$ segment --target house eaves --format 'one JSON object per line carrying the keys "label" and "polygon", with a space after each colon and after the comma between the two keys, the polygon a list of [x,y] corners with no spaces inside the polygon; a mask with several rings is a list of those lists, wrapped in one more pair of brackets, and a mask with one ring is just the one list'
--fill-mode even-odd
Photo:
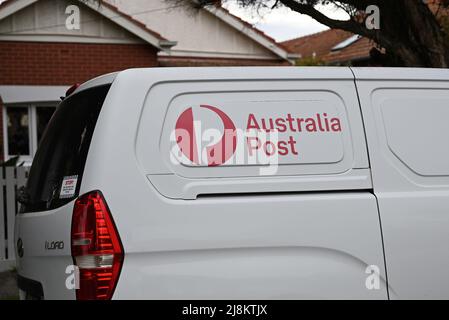
{"label": "house eaves", "polygon": [[[158,33],[150,29],[144,24],[133,18],[129,15],[121,11],[116,7],[102,0],[98,1],[93,1],[91,0],[85,1],[75,0],[79,3],[88,7],[102,16],[108,19],[134,35],[160,50],[169,51],[171,47],[175,46],[178,42],[167,40]],[[0,4],[0,20],[5,18],[38,1],[39,0],[7,0]]]}
{"label": "house eaves", "polygon": [[220,6],[214,7],[204,7],[204,9],[218,18],[235,29],[241,32],[254,41],[284,60],[288,61],[290,64],[294,64],[294,61],[299,57],[295,54],[289,52],[273,39],[260,30],[256,28],[251,24],[236,16],[231,13],[226,9]]}

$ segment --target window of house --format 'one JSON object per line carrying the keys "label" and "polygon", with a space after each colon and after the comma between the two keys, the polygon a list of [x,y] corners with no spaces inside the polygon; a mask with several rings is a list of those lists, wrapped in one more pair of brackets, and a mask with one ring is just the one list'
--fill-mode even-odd
{"label": "window of house", "polygon": [[3,110],[4,128],[4,152],[6,160],[14,156],[20,156],[20,161],[31,162],[34,155],[45,130],[50,119],[56,109],[56,103],[52,104],[20,105],[7,105]]}
{"label": "window of house", "polygon": [[8,146],[8,153],[12,155],[30,155],[29,116],[28,107],[15,107],[13,108],[7,108],[7,134],[8,138],[9,138],[7,142]]}

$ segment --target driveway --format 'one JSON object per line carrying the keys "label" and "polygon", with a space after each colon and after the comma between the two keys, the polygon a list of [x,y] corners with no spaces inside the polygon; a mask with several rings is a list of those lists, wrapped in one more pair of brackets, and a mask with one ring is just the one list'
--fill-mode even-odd
{"label": "driveway", "polygon": [[16,279],[16,273],[12,271],[6,271],[4,272],[0,272],[0,300],[14,300],[19,298],[18,289]]}

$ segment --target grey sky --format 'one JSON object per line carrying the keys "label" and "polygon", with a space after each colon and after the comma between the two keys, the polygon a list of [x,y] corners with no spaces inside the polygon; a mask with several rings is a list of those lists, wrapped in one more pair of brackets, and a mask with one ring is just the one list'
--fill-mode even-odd
{"label": "grey sky", "polygon": [[[238,7],[234,1],[231,0],[224,4],[226,8],[232,13],[251,23],[264,32],[278,41],[282,41],[310,34],[318,32],[327,29],[327,27],[317,22],[309,16],[300,14],[287,8],[283,8],[272,10],[264,10],[258,13],[252,9],[245,9]],[[331,6],[319,7],[319,10],[328,16],[337,19],[344,20],[348,18],[346,13]]]}

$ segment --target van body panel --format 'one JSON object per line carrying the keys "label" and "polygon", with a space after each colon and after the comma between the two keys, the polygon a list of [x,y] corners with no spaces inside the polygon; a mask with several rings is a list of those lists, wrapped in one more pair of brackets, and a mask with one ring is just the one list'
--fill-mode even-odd
{"label": "van body panel", "polygon": [[[123,265],[112,299],[329,299],[448,298],[449,238],[449,153],[447,148],[449,91],[448,71],[411,69],[253,67],[249,68],[171,68],[133,69],[97,78],[79,87],[69,98],[110,83],[95,126],[76,195],[58,203],[59,207],[22,213],[16,217],[16,242],[23,241],[23,256],[18,258],[18,275],[42,284],[44,298],[76,299],[75,290],[67,289],[68,269],[73,263],[70,248],[71,222],[75,198],[95,190],[101,191],[114,222],[124,253]],[[234,161],[238,151],[223,149],[217,158],[216,136],[206,142],[205,152],[187,153],[178,132],[195,133],[187,139],[198,142],[196,119],[224,133],[217,138],[233,140],[236,129],[264,131],[271,118],[279,143],[293,137],[300,147],[296,155],[291,144],[284,144],[290,151],[273,163],[239,163]],[[64,243],[63,248],[49,244],[45,241]],[[179,164],[171,161],[173,154],[178,155]],[[276,172],[263,171],[274,164]]]}
{"label": "van body panel", "polygon": [[[160,139],[163,135],[164,115],[157,110],[148,116],[143,109],[172,98],[159,95],[149,100],[155,82],[180,82],[179,89],[189,79],[205,81],[201,90],[208,90],[208,78],[212,84],[224,77],[229,82],[241,77],[252,90],[254,78],[301,79],[302,73],[288,68],[251,68],[251,79],[246,69],[226,68],[226,72],[200,68],[176,70],[166,69],[132,70],[119,73],[112,84],[99,118],[87,160],[81,191],[102,190],[121,237],[125,253],[123,267],[113,299],[139,298],[171,299],[186,298],[218,299],[235,298],[337,298],[387,299],[381,233],[375,197],[367,190],[371,185],[363,133],[355,139],[349,138],[346,152],[351,161],[347,163],[350,173],[296,175],[273,177],[210,177],[210,183],[199,177],[189,177],[189,183],[198,183],[200,187],[181,186],[177,180],[164,180],[167,190],[174,189],[184,198],[171,199],[155,188],[153,177],[164,179],[175,175],[161,158]],[[357,101],[353,80],[341,84],[335,83],[331,85],[343,88],[344,101],[351,101],[348,117],[352,131],[362,127]],[[318,186],[320,179],[328,183],[328,190],[312,193],[278,194],[283,191],[298,190],[295,181],[305,190],[306,180]],[[377,266],[380,274],[380,289],[370,290],[366,288],[367,268],[370,264]],[[345,176],[356,190],[332,190]],[[233,183],[232,179],[239,179],[232,187],[237,194],[229,194],[230,189],[219,184]],[[154,153],[151,161],[143,163],[142,159],[149,156],[150,149]],[[237,185],[244,185],[246,180],[250,186],[245,193]],[[347,69],[342,69],[340,77],[347,77]],[[250,189],[260,183],[265,189]],[[253,194],[255,190],[268,191],[269,193]],[[204,197],[204,190],[216,190]],[[282,189],[282,181],[292,186]],[[150,172],[159,173],[148,179]],[[142,132],[153,133],[143,137]],[[133,103],[129,103],[129,97],[133,97]]]}
{"label": "van body panel", "polygon": [[[139,77],[149,84],[143,107],[136,140],[136,154],[139,165],[156,189],[168,198],[188,199],[200,194],[215,192],[232,193],[242,185],[250,192],[260,192],[271,188],[272,182],[280,187],[273,191],[301,192],[300,184],[286,183],[282,180],[298,181],[302,178],[319,178],[322,182],[317,190],[331,190],[333,181],[338,180],[342,182],[339,189],[370,189],[368,171],[359,169],[367,169],[369,165],[360,112],[353,79],[348,79],[347,69],[331,69],[330,74],[321,70],[313,77],[301,70],[276,68],[251,68],[251,77],[235,68],[216,69],[200,68],[196,73],[183,68],[176,74],[176,78],[166,79],[170,74],[170,70],[148,70]],[[224,113],[237,131],[237,148],[227,160],[217,166],[208,165],[206,154],[207,146],[213,144],[206,135],[209,128],[223,130],[223,123],[217,115],[205,108],[211,106]],[[192,122],[200,122],[204,130],[203,137],[199,138],[198,131],[194,132],[198,144],[197,161],[193,162],[180,152],[175,137],[180,120],[190,109],[197,118]],[[262,129],[257,133],[264,133],[264,129],[277,127],[279,147],[273,158],[263,159],[263,152],[250,157],[256,144],[252,138],[244,135],[256,125]],[[216,192],[206,181],[226,181]],[[290,148],[286,143],[291,138],[296,144]],[[286,146],[290,149],[283,154],[281,148]],[[333,120],[338,120],[338,126],[333,127]],[[289,127],[288,117],[294,118]],[[259,181],[256,185],[248,182],[252,180]],[[195,191],[191,193],[192,185],[195,185]],[[255,153],[263,150],[261,146]]]}
{"label": "van body panel", "polygon": [[[372,189],[371,174],[370,169],[354,169],[347,172],[336,175],[313,175],[270,177],[271,176],[249,178],[245,177],[239,179],[231,178],[210,179],[204,178],[189,179],[175,175],[147,175],[148,179],[157,191],[168,198],[177,199],[196,199],[198,196],[219,194],[218,195],[241,193],[247,194],[252,193],[289,192],[293,190],[297,192],[307,192],[333,190],[367,190]],[[276,188],[273,190],[272,184],[276,183]]]}
{"label": "van body panel", "polygon": [[[406,70],[393,76],[391,70],[369,73],[370,69],[363,69],[354,68],[358,88],[366,131],[372,172],[374,192],[378,200],[381,219],[389,284],[392,289],[389,297],[404,299],[449,299],[449,284],[447,276],[449,265],[449,214],[449,160],[448,143],[449,127],[447,126],[449,98],[449,73],[445,70]],[[400,81],[393,81],[398,78],[405,78]]]}
{"label": "van body panel", "polygon": [[70,237],[71,220],[73,208],[73,203],[69,203],[62,207],[54,210],[43,212],[36,212],[25,214],[19,214],[16,216],[15,229],[15,241],[16,245],[20,237],[22,244],[23,255],[21,258],[17,253],[16,265],[18,274],[27,279],[31,279],[40,283],[43,287],[44,299],[75,299],[75,291],[69,288],[65,285],[70,281],[69,277],[72,270],[68,267],[74,264],[71,256]]}
{"label": "van body panel", "polygon": [[[116,216],[117,226],[124,241],[126,256],[115,298],[166,298],[171,299],[210,298],[214,299],[251,298],[269,299],[280,298],[329,298],[387,299],[379,223],[375,198],[370,193],[261,196],[214,197],[194,200],[167,200],[157,194],[153,194],[154,205],[149,208],[139,201],[126,203],[115,201],[108,202],[112,212],[132,212],[136,220],[131,220],[121,215]],[[367,275],[366,270],[369,265],[379,266],[381,281],[379,290],[368,290],[366,286]],[[114,199],[114,191],[103,187],[107,198]],[[136,197],[144,196],[145,191],[135,193]],[[146,286],[137,286],[146,282]]]}
{"label": "van body panel", "polygon": [[[77,275],[71,252],[71,226],[75,200],[80,194],[84,168],[89,150],[91,138],[94,134],[96,122],[105,98],[109,89],[109,84],[100,79],[97,86],[88,87],[66,97],[58,107],[45,131],[28,177],[26,188],[19,192],[21,203],[19,212],[16,216],[15,234],[18,274],[25,281],[19,281],[19,285],[25,285],[20,289],[32,298],[57,299],[74,299],[76,283],[75,279]],[[33,283],[42,290],[39,296],[32,296],[37,292],[26,285]]]}

